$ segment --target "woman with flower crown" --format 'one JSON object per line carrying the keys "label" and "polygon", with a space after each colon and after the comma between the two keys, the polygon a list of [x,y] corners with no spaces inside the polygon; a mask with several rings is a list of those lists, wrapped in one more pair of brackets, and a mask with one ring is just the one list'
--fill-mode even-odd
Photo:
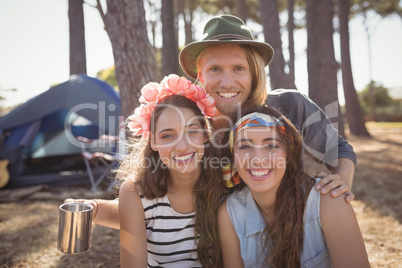
{"label": "woman with flower crown", "polygon": [[206,163],[216,157],[216,152],[210,140],[206,116],[212,116],[215,111],[213,99],[200,88],[187,80],[171,74],[160,83],[148,83],[141,91],[140,106],[129,119],[128,126],[136,138],[130,144],[130,154],[121,164],[117,172],[117,177],[124,180],[121,186],[119,196],[120,232],[120,245],[121,267],[220,267],[221,258],[216,217],[219,204],[224,192],[221,177],[221,166]]}

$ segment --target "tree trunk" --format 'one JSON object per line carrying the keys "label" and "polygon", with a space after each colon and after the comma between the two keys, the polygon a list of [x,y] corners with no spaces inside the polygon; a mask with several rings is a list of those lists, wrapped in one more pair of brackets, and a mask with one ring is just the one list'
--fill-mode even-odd
{"label": "tree trunk", "polygon": [[75,74],[87,74],[86,60],[85,37],[84,17],[83,8],[83,0],[69,0],[69,7],[68,11],[69,23],[70,45],[70,75]]}
{"label": "tree trunk", "polygon": [[236,15],[242,20],[246,23],[246,21],[248,17],[248,9],[247,5],[246,0],[236,0]]}
{"label": "tree trunk", "polygon": [[294,41],[294,31],[295,27],[294,22],[294,15],[293,17],[294,9],[294,0],[288,0],[288,22],[287,26],[289,43],[289,63],[288,61],[289,72],[288,77],[289,75],[289,79],[294,85],[295,77],[295,62]]}
{"label": "tree trunk", "polygon": [[188,4],[188,8],[187,17],[189,17],[185,19],[185,31],[186,35],[185,40],[186,40],[186,44],[188,44],[194,41],[192,25],[193,21],[193,16],[196,6],[193,1],[189,1]]}
{"label": "tree trunk", "polygon": [[371,41],[371,35],[370,30],[368,24],[368,20],[367,15],[365,10],[363,10],[363,24],[365,29],[367,41],[368,49],[368,57],[369,65],[368,63],[369,71],[370,82],[369,87],[369,94],[370,100],[369,105],[370,103],[370,120],[375,121],[377,121],[376,106],[376,96],[374,88],[374,82],[372,72],[372,62]]}
{"label": "tree trunk", "polygon": [[354,84],[351,65],[350,54],[350,47],[348,23],[349,19],[350,7],[350,0],[338,0],[339,10],[340,31],[341,53],[342,78],[345,98],[346,116],[349,125],[350,133],[359,136],[370,136],[365,126],[364,118],[363,114],[357,95]]}
{"label": "tree trunk", "polygon": [[173,9],[173,17],[174,35],[174,42],[176,54],[176,69],[175,74],[178,74],[179,70],[180,70],[178,61],[179,49],[179,14],[177,6],[177,1],[173,0],[172,0],[173,4],[172,11]]}
{"label": "tree trunk", "polygon": [[273,60],[269,66],[269,72],[271,85],[272,89],[285,88],[294,88],[294,82],[291,82],[288,75],[285,72],[285,62],[284,57],[282,51],[282,43],[281,39],[279,18],[277,5],[276,0],[272,0],[268,1],[264,0],[260,0],[260,10],[262,10],[261,15],[261,22],[263,26],[265,41],[271,45],[275,51],[275,55]]}
{"label": "tree trunk", "polygon": [[123,116],[126,117],[132,113],[135,108],[139,105],[138,99],[140,96],[140,89],[147,83],[154,80],[155,60],[153,56],[152,49],[148,37],[143,0],[137,0],[128,1],[120,0],[107,0],[106,28],[111,41],[115,63],[116,77],[118,82],[120,93],[120,98],[122,105]]}
{"label": "tree trunk", "polygon": [[196,6],[196,3],[193,1],[178,0],[178,4],[177,9],[178,7],[178,13],[182,14],[183,21],[184,27],[185,41],[185,45],[189,44],[189,43],[193,42],[193,31],[192,27],[193,17],[193,13]]}
{"label": "tree trunk", "polygon": [[[307,44],[307,59],[309,92],[309,96],[329,117],[334,124],[338,129],[339,134],[345,137],[339,106],[337,88],[337,73],[339,66],[335,59],[333,40],[333,26],[332,21],[334,13],[334,5],[332,0],[306,0],[307,34],[308,39]],[[339,109],[335,111],[333,109]]]}
{"label": "tree trunk", "polygon": [[163,0],[162,3],[162,37],[163,41],[162,50],[162,77],[172,73],[176,74],[178,71],[178,54],[177,50],[178,46],[177,46],[175,37],[177,33],[174,21],[175,17],[173,7],[173,0]]}
{"label": "tree trunk", "polygon": [[[185,44],[187,44],[186,40],[187,36],[187,24],[186,19],[187,21],[186,8],[186,4],[184,0],[177,0],[176,8],[177,12],[177,17],[178,21],[181,14],[182,18],[182,21],[184,25],[184,34]],[[180,45],[178,41],[178,44],[177,42],[178,47],[178,49]]]}

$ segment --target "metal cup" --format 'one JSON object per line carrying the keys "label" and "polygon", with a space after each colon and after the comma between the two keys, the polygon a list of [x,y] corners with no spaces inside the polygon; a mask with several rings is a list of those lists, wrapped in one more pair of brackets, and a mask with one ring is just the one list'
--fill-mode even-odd
{"label": "metal cup", "polygon": [[72,254],[82,253],[87,251],[90,249],[91,243],[92,215],[93,206],[89,204],[81,203],[66,203],[59,206],[60,211],[59,218],[58,243],[58,249],[62,252]]}

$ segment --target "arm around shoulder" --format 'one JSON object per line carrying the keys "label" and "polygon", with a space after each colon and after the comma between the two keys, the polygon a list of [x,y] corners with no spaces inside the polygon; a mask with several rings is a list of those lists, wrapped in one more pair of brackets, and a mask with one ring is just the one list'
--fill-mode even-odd
{"label": "arm around shoulder", "polygon": [[237,236],[232,223],[229,216],[226,205],[226,200],[220,206],[218,212],[218,220],[219,234],[222,254],[223,266],[233,268],[239,267],[243,267],[243,262],[241,257],[240,244],[239,240]]}
{"label": "arm around shoulder", "polygon": [[120,189],[119,196],[120,231],[120,259],[121,267],[147,267],[147,248],[145,222],[145,216],[143,207],[139,193],[133,181],[127,180],[122,185]]}
{"label": "arm around shoulder", "polygon": [[357,220],[355,213],[351,205],[344,202],[343,198],[333,198],[328,195],[320,195],[321,200],[320,213],[321,223],[325,238],[329,251],[333,265],[333,267],[340,267],[344,268],[351,267],[370,267],[364,242]]}

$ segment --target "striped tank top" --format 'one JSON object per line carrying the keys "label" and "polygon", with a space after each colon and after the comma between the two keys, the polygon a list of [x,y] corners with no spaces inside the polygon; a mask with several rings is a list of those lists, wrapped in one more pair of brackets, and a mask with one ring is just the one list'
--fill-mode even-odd
{"label": "striped tank top", "polygon": [[144,208],[147,237],[148,267],[202,267],[197,256],[197,246],[195,243],[194,232],[195,212],[187,214],[182,214],[175,211],[172,207],[167,196],[150,200],[141,195],[141,200]]}

